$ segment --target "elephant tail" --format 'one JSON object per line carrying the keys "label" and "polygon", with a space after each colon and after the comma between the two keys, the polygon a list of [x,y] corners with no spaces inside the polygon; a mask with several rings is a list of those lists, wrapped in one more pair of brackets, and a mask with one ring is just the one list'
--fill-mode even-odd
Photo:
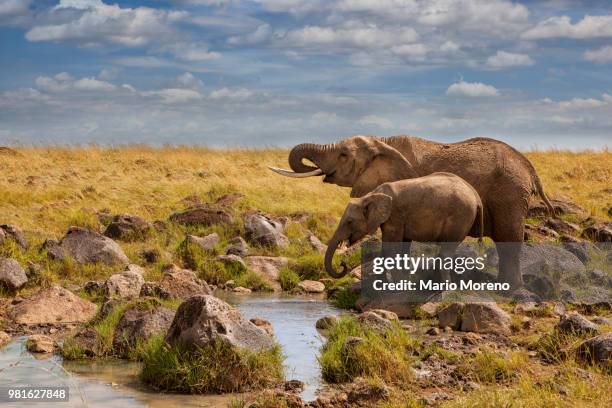
{"label": "elephant tail", "polygon": [[534,169],[532,173],[532,177],[534,186],[534,189],[541,198],[546,206],[549,217],[555,217],[555,211],[553,206],[549,200],[543,189],[542,183],[539,178]]}
{"label": "elephant tail", "polygon": [[477,217],[479,224],[479,230],[478,243],[482,245],[484,233],[484,209],[482,203],[483,202],[480,202],[477,208]]}

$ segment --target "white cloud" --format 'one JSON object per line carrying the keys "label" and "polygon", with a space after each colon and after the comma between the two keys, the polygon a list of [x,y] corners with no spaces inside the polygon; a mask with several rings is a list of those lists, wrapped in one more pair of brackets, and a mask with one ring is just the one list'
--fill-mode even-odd
{"label": "white cloud", "polygon": [[209,94],[211,99],[220,99],[236,101],[245,101],[251,98],[255,95],[254,92],[245,88],[229,88],[225,87],[213,91]]}
{"label": "white cloud", "polygon": [[79,10],[84,10],[104,5],[101,0],[60,0],[59,4],[54,9],[66,9],[71,8]]}
{"label": "white cloud", "polygon": [[217,52],[211,52],[205,44],[187,43],[176,43],[164,48],[171,52],[176,57],[181,60],[191,62],[214,60],[221,58],[221,54]]}
{"label": "white cloud", "polygon": [[524,54],[513,53],[502,51],[498,51],[496,54],[489,57],[486,62],[486,65],[488,68],[497,69],[520,66],[526,66],[533,65],[534,61],[528,55]]}
{"label": "white cloud", "polygon": [[327,112],[319,111],[312,115],[311,119],[315,122],[318,123],[333,123],[337,121],[338,120],[338,116],[336,113],[332,112]]}
{"label": "white cloud", "polygon": [[169,88],[156,91],[152,91],[143,93],[144,96],[152,96],[161,98],[162,102],[166,104],[181,104],[193,102],[197,101],[202,99],[203,97],[198,91],[190,89],[176,88]]}
{"label": "white cloud", "polygon": [[30,41],[73,41],[82,46],[98,46],[104,44],[116,44],[129,47],[143,46],[154,42],[175,40],[176,34],[171,25],[189,16],[186,12],[160,10],[143,7],[133,8],[122,8],[117,5],[108,5],[101,2],[81,1],[71,1],[72,7],[77,6],[84,10],[66,23],[34,26],[26,34],[26,38]]}
{"label": "white cloud", "polygon": [[233,44],[255,44],[264,42],[270,39],[272,35],[272,29],[270,25],[266,23],[258,26],[254,31],[242,36],[233,36],[228,39],[228,43]]}
{"label": "white cloud", "polygon": [[72,76],[66,72],[62,72],[53,77],[41,76],[36,79],[36,86],[43,91],[50,92],[78,91],[93,92],[99,91],[102,92],[116,91],[117,87],[111,83],[94,78],[81,78],[75,81]]}
{"label": "white cloud", "polygon": [[446,94],[450,96],[469,97],[473,98],[484,97],[490,97],[499,95],[499,91],[494,87],[490,85],[484,84],[479,82],[469,83],[471,82],[460,81],[449,86],[446,92]]}
{"label": "white cloud", "polygon": [[569,100],[555,102],[548,98],[544,99],[543,102],[548,105],[551,105],[561,110],[569,111],[572,110],[585,110],[596,109],[601,108],[605,106],[612,106],[612,95],[605,93],[603,93],[601,99],[591,98],[573,98]]}
{"label": "white cloud", "polygon": [[454,42],[450,40],[448,40],[443,43],[440,47],[440,51],[445,52],[455,52],[459,50],[460,46]]}
{"label": "white cloud", "polygon": [[83,78],[74,82],[73,86],[75,90],[90,91],[102,91],[106,92],[115,90],[116,86],[110,83],[93,78]]}
{"label": "white cloud", "polygon": [[534,40],[540,39],[563,38],[584,39],[604,37],[612,37],[612,15],[593,16],[587,15],[582,19],[573,25],[569,16],[557,16],[549,18],[540,22],[534,27],[524,32],[522,38]]}
{"label": "white cloud", "polygon": [[589,50],[585,51],[584,56],[585,59],[591,61],[599,63],[612,63],[612,46],[604,46],[598,49]]}
{"label": "white cloud", "polygon": [[0,18],[7,17],[11,17],[25,15],[28,11],[31,0],[0,0]]}
{"label": "white cloud", "polygon": [[376,115],[367,115],[358,119],[357,123],[362,126],[375,126],[384,129],[390,129],[394,127],[393,122],[387,118]]}
{"label": "white cloud", "polygon": [[392,47],[391,52],[395,55],[403,58],[417,60],[423,60],[425,57],[427,52],[426,47],[422,44],[416,43],[418,44],[406,44]]}
{"label": "white cloud", "polygon": [[186,88],[197,89],[203,87],[203,83],[200,79],[196,77],[190,72],[186,72],[176,77],[176,83],[180,86]]}
{"label": "white cloud", "polygon": [[298,29],[288,31],[284,37],[285,41],[293,45],[306,47],[315,46],[342,47],[364,48],[368,49],[385,47],[399,46],[405,44],[413,43],[418,39],[418,35],[413,28],[398,28],[394,29],[386,28],[380,28],[375,25],[360,26],[350,25],[352,26],[339,28],[332,27],[308,26]]}

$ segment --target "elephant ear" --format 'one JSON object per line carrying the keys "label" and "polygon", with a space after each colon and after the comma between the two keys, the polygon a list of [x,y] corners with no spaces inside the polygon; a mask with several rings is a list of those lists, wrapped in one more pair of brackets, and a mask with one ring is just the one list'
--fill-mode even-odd
{"label": "elephant ear", "polygon": [[381,193],[370,193],[363,198],[363,211],[367,226],[368,231],[376,230],[380,225],[387,221],[391,214],[392,204],[392,198],[388,195]]}
{"label": "elephant ear", "polygon": [[368,159],[363,158],[359,160],[358,167],[362,169],[353,185],[351,193],[351,197],[361,197],[385,182],[390,182],[410,178],[420,177],[408,160],[396,149],[377,139],[373,139],[366,150],[371,154]]}

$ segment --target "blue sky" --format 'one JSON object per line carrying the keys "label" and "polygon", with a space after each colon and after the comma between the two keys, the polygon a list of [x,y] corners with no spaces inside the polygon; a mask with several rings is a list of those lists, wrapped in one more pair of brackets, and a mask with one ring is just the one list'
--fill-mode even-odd
{"label": "blue sky", "polygon": [[522,149],[555,147],[577,149],[606,147],[612,139],[612,7],[609,2],[586,1],[418,0],[165,0],[141,1],[78,0],[0,0],[0,144],[64,144],[99,143],[204,144],[214,146],[289,146],[298,142],[329,142],[352,134],[409,134],[441,141],[454,141],[475,136],[500,138]]}

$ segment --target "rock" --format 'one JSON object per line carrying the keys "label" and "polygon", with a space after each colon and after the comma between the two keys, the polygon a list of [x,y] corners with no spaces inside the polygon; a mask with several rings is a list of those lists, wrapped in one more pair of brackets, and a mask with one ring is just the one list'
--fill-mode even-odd
{"label": "rock", "polygon": [[567,302],[572,303],[577,301],[577,298],[574,292],[571,288],[562,288],[560,292],[560,300],[564,302]]}
{"label": "rock", "polygon": [[106,281],[101,280],[98,280],[94,281],[89,281],[84,284],[83,289],[86,293],[91,295],[94,294],[101,294],[104,292],[106,285]]}
{"label": "rock", "polygon": [[420,399],[420,403],[423,405],[428,406],[437,405],[442,401],[448,400],[452,400],[453,398],[451,395],[445,392],[434,392],[424,396]]}
{"label": "rock", "polygon": [[459,330],[461,326],[461,314],[463,307],[463,303],[451,303],[451,304],[437,311],[439,326],[442,328],[449,327],[455,330]]}
{"label": "rock", "polygon": [[612,242],[612,222],[599,222],[587,227],[583,230],[582,237],[598,242]]}
{"label": "rock", "polygon": [[28,249],[29,244],[22,230],[18,227],[14,225],[7,224],[0,225],[0,244],[3,240],[10,239],[14,240],[22,249]]}
{"label": "rock", "polygon": [[362,276],[361,267],[361,265],[359,265],[353,269],[349,272],[349,276],[355,279],[361,280]]}
{"label": "rock", "polygon": [[600,316],[596,316],[591,319],[591,320],[594,324],[601,325],[605,325],[612,326],[612,318]]}
{"label": "rock", "polygon": [[510,316],[493,302],[486,302],[482,303],[467,303],[464,305],[461,317],[461,331],[483,333],[509,333],[510,329]]}
{"label": "rock", "polygon": [[440,334],[440,329],[436,327],[430,327],[426,332],[426,334],[434,336],[436,336]]}
{"label": "rock", "polygon": [[391,328],[392,324],[389,320],[371,311],[367,311],[357,316],[358,322],[365,326],[366,326],[378,331],[383,332]]}
{"label": "rock", "polygon": [[15,290],[21,288],[28,280],[28,278],[25,271],[17,261],[13,259],[7,258],[0,258],[0,284],[6,287],[11,290]]}
{"label": "rock", "polygon": [[118,356],[127,357],[128,353],[135,348],[138,344],[142,344],[155,335],[161,334],[165,335],[175,315],[175,311],[171,309],[163,307],[150,307],[150,304],[143,307],[138,304],[124,312],[115,330],[113,340],[113,350]]}
{"label": "rock", "polygon": [[10,318],[16,323],[30,325],[34,324],[63,323],[83,323],[88,321],[96,314],[96,305],[75,295],[71,292],[57,285],[54,285],[49,288],[42,289],[29,297],[12,308],[9,313]]}
{"label": "rock", "polygon": [[580,231],[580,227],[576,224],[565,221],[559,218],[549,218],[544,222],[545,226],[563,234],[576,234]]}
{"label": "rock", "polygon": [[28,260],[26,270],[25,268],[26,275],[28,279],[36,278],[40,276],[43,270],[42,266],[39,264]]}
{"label": "rock", "polygon": [[327,330],[332,328],[339,320],[338,316],[332,315],[328,315],[330,316],[326,316],[319,318],[316,322],[315,327],[320,330]]}
{"label": "rock", "polygon": [[137,216],[126,214],[115,215],[110,221],[104,233],[104,235],[110,238],[127,241],[133,241],[145,239],[150,233],[152,225],[144,219]]}
{"label": "rock", "polygon": [[242,237],[238,236],[230,240],[227,248],[226,249],[226,255],[235,255],[240,257],[244,257],[248,255],[249,247],[245,240]]}
{"label": "rock", "polygon": [[584,362],[600,365],[609,373],[612,372],[612,333],[605,333],[587,340],[580,344],[577,349],[577,355],[578,359]]}
{"label": "rock", "polygon": [[161,258],[161,254],[159,250],[155,249],[144,249],[139,252],[139,255],[148,263],[154,263],[160,260]]}
{"label": "rock", "polygon": [[559,332],[565,334],[597,334],[598,330],[597,325],[589,321],[583,316],[576,312],[570,312],[561,317],[555,328]]}
{"label": "rock", "polygon": [[590,271],[589,272],[589,277],[594,281],[599,284],[606,285],[607,283],[607,276],[605,272],[600,269],[594,269]]}
{"label": "rock", "polygon": [[212,294],[211,290],[206,282],[198,278],[194,272],[190,270],[180,268],[175,265],[172,265],[164,271],[163,277],[159,283],[159,286],[167,292],[174,298],[186,299],[195,295],[203,295]]}
{"label": "rock", "polygon": [[593,248],[593,246],[585,242],[564,242],[563,247],[568,251],[575,255],[582,263],[586,265],[591,259],[591,254],[590,256],[589,250]]}
{"label": "rock", "polygon": [[438,307],[440,305],[436,302],[428,302],[424,303],[420,303],[416,305],[415,314],[419,317],[432,318],[436,316]]}
{"label": "rock", "polygon": [[285,257],[254,256],[249,256],[243,259],[246,261],[247,267],[250,271],[257,273],[259,275],[272,285],[275,290],[281,290],[279,280],[280,269],[287,265],[289,260]]}
{"label": "rock", "polygon": [[103,342],[103,340],[97,331],[91,327],[85,327],[72,338],[68,342],[68,344],[73,345],[86,357],[90,358],[103,356],[106,352]]}
{"label": "rock", "polygon": [[247,294],[252,293],[252,291],[251,289],[240,286],[239,286],[232,289],[232,292],[240,294]]}
{"label": "rock", "polygon": [[45,335],[38,334],[34,334],[29,336],[26,342],[26,349],[31,352],[36,353],[52,353],[55,348],[55,343],[52,338]]}
{"label": "rock", "polygon": [[188,225],[195,225],[208,226],[222,224],[228,224],[234,221],[232,217],[225,209],[219,207],[208,205],[200,205],[188,209],[182,212],[172,214],[169,219],[173,222]]}
{"label": "rock", "polygon": [[129,260],[119,245],[111,239],[88,229],[77,227],[70,227],[67,233],[61,240],[56,248],[50,249],[55,255],[50,255],[54,258],[58,254],[60,259],[67,255],[71,256],[77,263],[104,263],[109,265],[118,264],[128,265]]}
{"label": "rock", "polygon": [[216,257],[215,260],[221,262],[227,267],[234,271],[241,273],[246,272],[247,268],[246,264],[242,258],[236,255],[222,255]]}
{"label": "rock", "polygon": [[320,241],[313,233],[309,232],[307,236],[307,240],[310,246],[316,251],[322,254],[326,252],[327,248],[327,246]]}
{"label": "rock", "polygon": [[[588,212],[582,207],[568,200],[550,199],[550,201],[554,209],[556,215],[566,215],[570,214],[579,216],[580,217],[584,217]],[[537,199],[530,202],[527,217],[530,218],[540,218],[549,216],[547,208],[542,200]]]}
{"label": "rock", "polygon": [[254,351],[271,348],[274,344],[272,339],[263,330],[244,318],[240,312],[225,302],[213,296],[207,295],[197,295],[188,299],[179,306],[166,338],[169,343],[180,343],[189,348],[196,347],[204,347],[215,341],[220,340],[240,349],[246,349]]}
{"label": "rock", "polygon": [[354,403],[360,403],[366,401],[373,403],[377,401],[388,400],[390,397],[390,392],[388,387],[382,383],[379,385],[363,379],[357,379],[351,384],[351,388],[348,392],[348,401]]}
{"label": "rock", "polygon": [[530,291],[523,287],[515,290],[511,293],[511,298],[514,302],[518,302],[522,303],[526,302],[537,303],[542,301],[540,296]]}
{"label": "rock", "polygon": [[113,298],[115,299],[110,299],[105,301],[102,305],[98,314],[95,318],[100,318],[102,319],[106,317],[112,313],[115,309],[117,306],[125,304],[125,302],[123,299]]}
{"label": "rock", "polygon": [[286,391],[293,392],[300,392],[303,390],[305,385],[303,381],[292,379],[294,380],[290,380],[286,381],[283,385],[283,389]]}
{"label": "rock", "polygon": [[525,243],[522,247],[520,257],[521,271],[523,275],[543,276],[547,273],[561,274],[561,276],[571,276],[585,274],[585,266],[574,254],[558,246],[541,244]]}
{"label": "rock", "polygon": [[543,239],[550,238],[558,238],[559,234],[555,231],[549,228],[542,226],[537,225],[525,224],[524,227],[524,241],[533,240],[533,238]]}
{"label": "rock", "polygon": [[140,292],[140,297],[156,297],[162,299],[168,299],[172,298],[171,293],[164,288],[160,286],[159,282],[145,282],[142,286]]}
{"label": "rock", "polygon": [[135,298],[140,296],[141,288],[145,281],[143,277],[144,271],[142,268],[137,265],[131,264],[126,269],[126,270],[120,273],[112,275],[105,283],[104,290],[106,296],[110,298],[116,297],[124,299],[131,298]]}
{"label": "rock", "polygon": [[212,252],[218,243],[220,239],[218,233],[213,233],[202,237],[191,235],[187,235],[184,242],[194,244],[203,250],[208,252]]}
{"label": "rock", "polygon": [[259,327],[265,331],[268,335],[273,336],[274,334],[273,327],[271,323],[267,320],[259,317],[256,317],[249,320],[252,323],[256,326]]}
{"label": "rock", "polygon": [[12,339],[10,335],[3,331],[0,331],[0,348],[1,348],[8,344]]}
{"label": "rock", "polygon": [[283,225],[279,222],[259,213],[250,213],[245,216],[244,225],[247,240],[255,244],[263,246],[281,247],[283,248],[289,246],[289,240],[283,233]]}
{"label": "rock", "polygon": [[485,249],[486,265],[487,265],[491,267],[497,267],[499,263],[499,258],[497,250],[498,249],[494,246],[488,246],[486,250]]}
{"label": "rock", "polygon": [[399,319],[398,315],[394,312],[382,309],[371,309],[367,311],[373,313],[374,313],[385,319],[386,319],[390,321],[398,321]]}
{"label": "rock", "polygon": [[346,355],[350,355],[356,346],[357,346],[363,342],[363,338],[354,336],[347,336],[343,345],[343,347],[342,354],[346,356]]}
{"label": "rock", "polygon": [[553,279],[546,276],[538,276],[529,274],[525,274],[523,277],[525,286],[525,289],[532,293],[536,294],[537,298],[549,300],[556,299],[557,287]]}
{"label": "rock", "polygon": [[325,290],[325,285],[322,283],[317,281],[309,280],[304,280],[300,282],[299,282],[297,286],[298,289],[306,293],[323,293]]}

